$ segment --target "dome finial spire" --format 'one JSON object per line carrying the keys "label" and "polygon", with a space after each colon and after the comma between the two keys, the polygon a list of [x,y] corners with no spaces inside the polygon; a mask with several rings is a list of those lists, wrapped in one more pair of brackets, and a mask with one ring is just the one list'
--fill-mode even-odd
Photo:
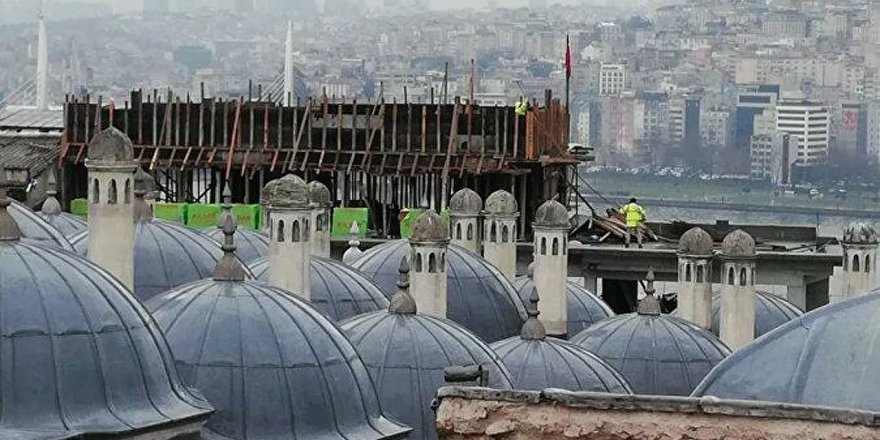
{"label": "dome finial spire", "polygon": [[221,229],[225,229],[226,219],[229,217],[235,217],[232,213],[232,194],[228,183],[226,183],[222,192],[222,197],[223,203],[221,207],[222,209],[221,215],[219,216],[218,221],[217,227]]}
{"label": "dome finial spire", "polygon": [[44,215],[53,216],[61,214],[62,212],[61,206],[56,197],[57,193],[57,187],[55,173],[54,169],[50,168],[48,171],[47,187],[46,194],[47,196],[41,207],[41,211]]}
{"label": "dome finial spire", "polygon": [[343,263],[350,266],[354,264],[363,254],[359,247],[360,245],[360,229],[357,222],[353,220],[350,230],[349,247],[345,252],[343,256]]}
{"label": "dome finial spire", "polygon": [[5,166],[0,163],[0,241],[18,241],[21,237],[21,232],[18,225],[9,213],[7,209],[12,203],[7,194],[7,183]]}
{"label": "dome finial spire", "polygon": [[404,315],[415,315],[417,311],[416,303],[414,299],[410,294],[409,289],[410,286],[409,279],[410,266],[407,258],[405,257],[401,259],[399,270],[398,292],[391,298],[389,309],[389,313]]}
{"label": "dome finial spire", "polygon": [[538,308],[539,297],[537,288],[533,288],[529,298],[530,305],[527,309],[528,318],[524,324],[521,333],[521,338],[527,340],[544,340],[546,337],[546,330],[544,326],[537,317],[541,314]]}
{"label": "dome finial spire", "polygon": [[146,201],[145,197],[152,189],[155,183],[151,175],[138,166],[135,173],[133,193],[134,195],[134,218],[136,222],[150,222],[153,218],[153,214],[152,209]]}
{"label": "dome finial spire", "polygon": [[638,315],[657,316],[661,315],[661,310],[659,302],[654,295],[656,291],[654,286],[655,276],[653,268],[650,268],[646,276],[644,289],[646,295],[639,304],[637,311]]}
{"label": "dome finial spire", "polygon": [[240,261],[235,257],[235,251],[237,248],[234,243],[234,235],[237,228],[234,216],[228,214],[224,220],[223,230],[224,236],[224,241],[222,248],[224,255],[220,260],[215,268],[213,279],[219,281],[245,281],[245,272]]}

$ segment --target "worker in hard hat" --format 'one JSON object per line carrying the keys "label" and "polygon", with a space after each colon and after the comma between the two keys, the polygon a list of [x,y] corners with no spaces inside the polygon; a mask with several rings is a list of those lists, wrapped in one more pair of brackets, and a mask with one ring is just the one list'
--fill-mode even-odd
{"label": "worker in hard hat", "polygon": [[524,116],[528,113],[530,105],[527,99],[523,96],[516,104],[515,109],[516,114],[520,116]]}
{"label": "worker in hard hat", "polygon": [[635,234],[639,248],[643,248],[643,238],[640,226],[646,221],[646,211],[637,202],[637,198],[631,198],[627,204],[620,208],[619,213],[625,216],[626,227],[625,246],[628,248],[630,244],[632,235]]}

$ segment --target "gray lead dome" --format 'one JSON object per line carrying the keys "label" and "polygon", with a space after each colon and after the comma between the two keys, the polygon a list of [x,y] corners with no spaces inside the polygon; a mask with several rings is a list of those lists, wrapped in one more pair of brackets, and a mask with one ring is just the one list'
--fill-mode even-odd
{"label": "gray lead dome", "polygon": [[244,440],[281,439],[404,439],[409,430],[384,418],[374,389],[362,360],[341,332],[317,311],[288,292],[251,281],[216,281],[208,278],[153,298],[147,304],[155,320],[166,335],[184,381],[202,390],[218,411],[206,426],[208,438]]}
{"label": "gray lead dome", "polygon": [[[334,260],[313,256],[310,260],[310,303],[325,316],[334,321],[340,321],[361,314],[386,309],[389,303],[383,291],[368,278],[359,272]],[[258,280],[267,282],[269,264],[267,258],[262,258],[251,264],[250,268]]]}
{"label": "gray lead dome", "polygon": [[[790,302],[776,295],[766,292],[757,291],[756,296],[757,300],[755,314],[755,338],[759,337],[792,320],[797,318],[804,313]],[[721,298],[720,294],[714,294],[712,298],[712,323],[711,330],[713,334],[718,335],[720,327],[720,316]]]}
{"label": "gray lead dome", "polygon": [[61,249],[72,251],[74,248],[62,232],[42,217],[25,206],[17,202],[13,201],[9,207],[8,212],[18,225],[23,239],[34,242]]}
{"label": "gray lead dome", "polygon": [[[600,321],[616,315],[610,308],[603,300],[578,284],[571,282],[566,282],[566,288],[568,299],[568,335],[575,335]],[[534,287],[533,280],[529,277],[521,277],[514,281],[519,297],[525,303]]]}
{"label": "gray lead dome", "polygon": [[880,383],[875,372],[880,362],[880,328],[877,318],[880,313],[880,290],[864,296],[822,307],[787,323],[730,356],[710,373],[694,392],[694,396],[714,396],[725,398],[783,402],[834,407],[855,408],[870,411],[880,411]]}
{"label": "gray lead dome", "polygon": [[202,423],[211,413],[210,405],[183,386],[178,377],[170,351],[162,334],[146,311],[122,285],[106,272],[83,258],[51,247],[19,241],[0,241],[0,308],[3,318],[0,322],[3,361],[0,365],[3,411],[0,421],[0,438],[7,439],[119,437],[126,437],[137,431],[154,431],[157,439],[163,439],[162,430],[180,429],[181,424]]}
{"label": "gray lead dome", "polygon": [[[237,249],[236,254],[240,260],[247,264],[251,264],[265,258],[268,253],[269,243],[269,239],[267,235],[259,231],[245,228],[239,228],[235,235]],[[203,232],[203,233],[218,243],[222,243],[224,236],[222,228],[217,227]]]}
{"label": "gray lead dome", "polygon": [[[447,256],[447,275],[448,279],[447,306],[447,317],[468,329],[485,341],[494,342],[518,334],[526,316],[525,308],[512,285],[497,269],[476,254],[454,245],[449,245]],[[364,256],[354,263],[354,267],[376,283],[388,297],[397,292],[398,266],[402,258],[411,256],[411,247],[406,240],[395,240],[372,248],[365,252]]]}
{"label": "gray lead dome", "polygon": [[622,374],[627,380],[636,394],[688,396],[701,380],[731,352],[717,337],[707,331],[680,319],[664,315],[631,313],[610,318],[594,325],[574,337],[571,341],[597,355]]}

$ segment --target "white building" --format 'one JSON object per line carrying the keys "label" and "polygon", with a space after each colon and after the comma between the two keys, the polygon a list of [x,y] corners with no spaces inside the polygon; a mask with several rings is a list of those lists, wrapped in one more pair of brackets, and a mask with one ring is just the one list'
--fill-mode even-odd
{"label": "white building", "polygon": [[600,95],[617,95],[626,89],[626,83],[627,79],[626,70],[626,66],[622,64],[607,64],[603,63],[599,70],[598,90]]}
{"label": "white building", "polygon": [[791,142],[791,135],[783,133],[777,131],[769,134],[763,133],[752,136],[750,145],[751,175],[752,179],[766,180],[778,185],[786,185],[791,183],[791,168],[796,157],[795,144]]}
{"label": "white building", "polygon": [[828,156],[829,148],[829,140],[830,120],[828,107],[822,103],[806,100],[782,100],[777,103],[776,110],[776,127],[778,131],[792,135],[792,140],[796,141],[796,153],[795,162],[804,165],[813,165],[825,162]]}

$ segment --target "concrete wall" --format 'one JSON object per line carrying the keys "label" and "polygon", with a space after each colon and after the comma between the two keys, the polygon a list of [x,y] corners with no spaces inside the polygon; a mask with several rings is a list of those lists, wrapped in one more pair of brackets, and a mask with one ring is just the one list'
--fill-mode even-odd
{"label": "concrete wall", "polygon": [[530,440],[541,439],[551,440],[592,439],[610,440],[749,439],[799,440],[841,439],[880,439],[877,414],[860,411],[840,410],[775,403],[668,397],[662,396],[631,396],[546,390],[542,392],[508,391],[449,387],[440,390],[436,422],[439,438],[447,440],[484,439]]}

